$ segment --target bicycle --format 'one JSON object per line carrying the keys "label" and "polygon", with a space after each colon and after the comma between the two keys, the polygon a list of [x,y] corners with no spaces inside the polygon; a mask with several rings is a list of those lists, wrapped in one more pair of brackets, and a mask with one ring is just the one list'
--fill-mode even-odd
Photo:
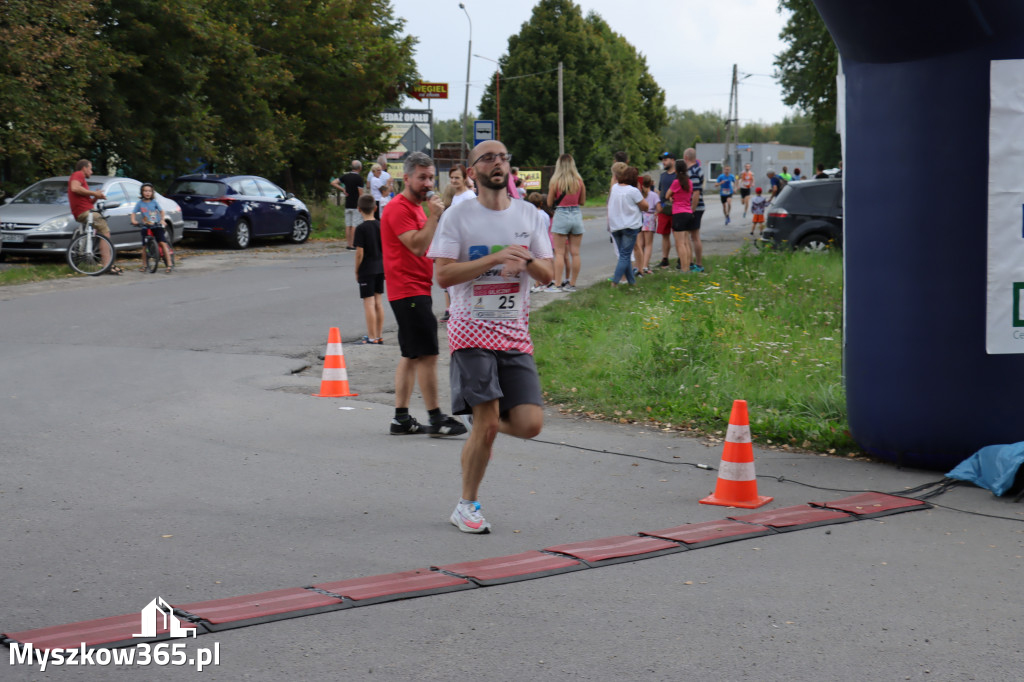
{"label": "bicycle", "polygon": [[[69,245],[66,256],[69,267],[77,273],[93,276],[101,275],[111,270],[116,259],[116,251],[110,239],[103,235],[96,233],[94,227],[94,214],[106,218],[104,201],[99,201],[94,205],[93,209],[89,211],[85,226],[77,229]],[[108,256],[104,258],[103,243],[105,243]]]}
{"label": "bicycle", "polygon": [[143,250],[144,267],[147,272],[151,273],[155,273],[159,266],[161,251],[166,255],[165,262],[169,271],[173,270],[175,266],[175,260],[173,251],[166,245],[161,245],[161,242],[157,241],[152,230],[155,224],[145,224],[146,232],[144,237]]}

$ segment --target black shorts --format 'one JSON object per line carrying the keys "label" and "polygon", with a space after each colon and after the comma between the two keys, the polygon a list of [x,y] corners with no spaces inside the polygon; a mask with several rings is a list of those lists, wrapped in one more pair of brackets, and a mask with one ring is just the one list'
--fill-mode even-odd
{"label": "black shorts", "polygon": [[701,228],[702,218],[705,210],[703,210],[693,212],[693,217],[690,228],[690,231],[696,231]]}
{"label": "black shorts", "polygon": [[378,273],[361,277],[357,279],[361,299],[369,298],[384,293],[384,283],[385,279],[383,273]]}
{"label": "black shorts", "polygon": [[681,232],[697,229],[693,227],[693,213],[677,213],[672,215],[672,228],[673,232]]}
{"label": "black shorts", "polygon": [[722,194],[720,196],[722,204],[724,204],[729,200],[732,198],[732,194]]}
{"label": "black shorts", "polygon": [[428,295],[392,300],[390,304],[398,325],[398,339],[402,357],[413,358],[440,354],[437,334],[438,322],[432,310],[432,298]]}
{"label": "black shorts", "polygon": [[740,194],[741,198],[745,198],[749,196],[750,194],[750,188],[740,188]]}
{"label": "black shorts", "polygon": [[455,350],[450,359],[450,387],[453,415],[471,414],[473,406],[498,399],[500,417],[507,417],[512,408],[522,404],[544,405],[537,369],[532,355],[517,351],[502,351],[473,348]]}
{"label": "black shorts", "polygon": [[147,226],[141,227],[140,232],[143,241],[144,241],[148,231],[151,230],[154,236],[154,239],[158,242],[163,242],[169,244],[165,228],[161,226],[152,225],[154,226]]}

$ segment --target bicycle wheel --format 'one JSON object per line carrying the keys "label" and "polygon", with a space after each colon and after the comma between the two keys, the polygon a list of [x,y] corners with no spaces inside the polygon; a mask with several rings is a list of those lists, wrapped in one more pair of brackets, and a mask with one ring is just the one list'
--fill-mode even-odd
{"label": "bicycle wheel", "polygon": [[159,248],[155,239],[151,237],[147,237],[144,249],[144,261],[146,270],[150,273],[155,273],[158,268],[160,259],[159,254]]}
{"label": "bicycle wheel", "polygon": [[[75,271],[81,274],[94,276],[103,274],[109,270],[113,265],[115,250],[109,239],[102,235],[96,234],[92,235],[82,234],[72,240],[67,252],[67,263]],[[105,261],[102,256],[101,241],[107,243],[109,256]]]}

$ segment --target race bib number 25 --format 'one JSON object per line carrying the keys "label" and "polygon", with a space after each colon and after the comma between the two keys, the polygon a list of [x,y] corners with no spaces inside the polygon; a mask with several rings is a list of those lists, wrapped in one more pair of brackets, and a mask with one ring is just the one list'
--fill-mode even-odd
{"label": "race bib number 25", "polygon": [[485,320],[514,319],[518,318],[522,303],[521,299],[519,282],[506,283],[474,284],[472,290],[472,302],[471,315],[472,319]]}

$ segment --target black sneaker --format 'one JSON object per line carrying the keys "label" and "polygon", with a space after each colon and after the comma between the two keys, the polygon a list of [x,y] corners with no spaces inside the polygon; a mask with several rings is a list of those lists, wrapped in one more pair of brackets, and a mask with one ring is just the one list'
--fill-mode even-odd
{"label": "black sneaker", "polygon": [[441,319],[441,322],[448,322],[450,318],[450,311],[446,309]]}
{"label": "black sneaker", "polygon": [[442,418],[435,422],[433,421],[427,426],[423,428],[430,436],[436,438],[461,435],[467,433],[467,428],[461,421],[451,416],[446,415],[442,415]]}
{"label": "black sneaker", "polygon": [[676,268],[677,270],[681,270],[681,260],[677,259]]}
{"label": "black sneaker", "polygon": [[408,419],[399,421],[396,417],[392,419],[390,430],[390,435],[408,435],[422,432],[425,429],[418,423],[416,419],[410,416]]}
{"label": "black sneaker", "polygon": [[669,262],[668,258],[663,258],[660,263],[659,266],[661,268],[668,268],[670,263]]}

